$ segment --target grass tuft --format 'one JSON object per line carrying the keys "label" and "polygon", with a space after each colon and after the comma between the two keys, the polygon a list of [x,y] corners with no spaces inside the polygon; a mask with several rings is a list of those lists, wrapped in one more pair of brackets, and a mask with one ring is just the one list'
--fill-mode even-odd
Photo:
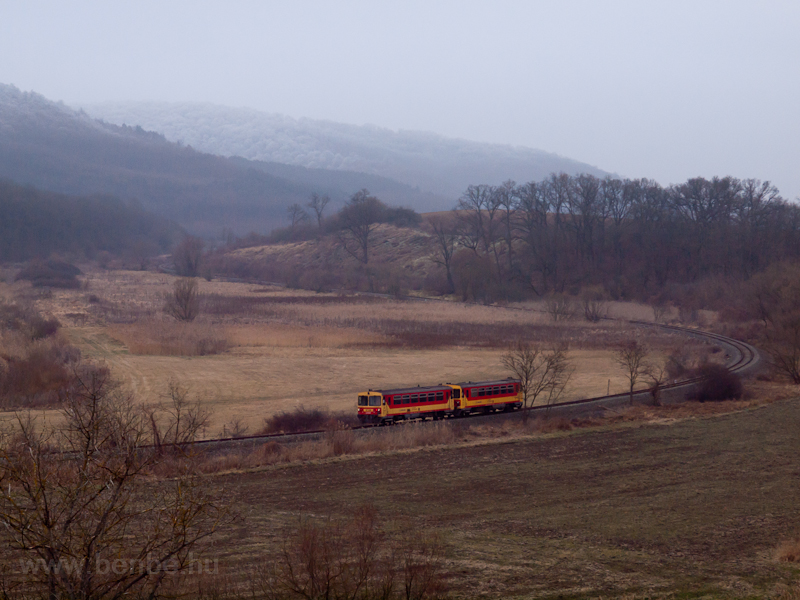
{"label": "grass tuft", "polygon": [[775,558],[780,562],[791,562],[793,563],[800,562],[800,538],[792,540],[787,540],[780,543],[775,553]]}

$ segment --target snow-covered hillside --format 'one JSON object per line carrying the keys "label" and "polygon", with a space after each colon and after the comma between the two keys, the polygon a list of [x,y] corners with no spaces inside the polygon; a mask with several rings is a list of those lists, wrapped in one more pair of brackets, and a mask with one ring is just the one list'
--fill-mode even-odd
{"label": "snow-covered hillside", "polygon": [[318,120],[299,119],[248,109],[193,103],[105,103],[80,107],[94,117],[116,124],[139,125],[145,129],[162,133],[169,140],[183,143],[203,152],[309,167],[363,172],[388,177],[433,193],[456,199],[470,183],[498,184],[509,179],[523,182],[542,179],[552,172],[607,174],[598,168],[553,154],[528,148],[472,142],[423,132],[397,131],[371,126],[357,126]]}

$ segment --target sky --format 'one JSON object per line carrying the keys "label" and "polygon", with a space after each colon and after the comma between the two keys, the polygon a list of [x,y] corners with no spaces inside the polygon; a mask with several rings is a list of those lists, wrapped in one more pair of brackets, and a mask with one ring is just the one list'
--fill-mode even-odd
{"label": "sky", "polygon": [[697,176],[730,176],[771,180],[788,200],[800,197],[800,1],[639,0],[331,1],[80,1],[0,0],[0,81],[74,106],[105,101],[192,101],[251,108],[292,116],[431,132],[472,140],[534,147],[588,163],[626,177],[648,177],[666,185]]}

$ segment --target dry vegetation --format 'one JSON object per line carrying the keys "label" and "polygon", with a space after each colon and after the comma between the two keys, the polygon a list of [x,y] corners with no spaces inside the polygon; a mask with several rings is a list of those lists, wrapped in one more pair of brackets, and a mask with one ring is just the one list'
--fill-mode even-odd
{"label": "dry vegetation", "polygon": [[[456,597],[620,597],[796,597],[797,531],[796,441],[797,407],[790,401],[768,402],[793,391],[768,381],[750,383],[748,400],[607,411],[603,419],[512,419],[491,424],[463,420],[400,426],[359,433],[347,429],[355,393],[364,388],[498,376],[507,345],[521,336],[548,344],[568,343],[576,369],[571,383],[570,398],[625,391],[624,373],[616,367],[610,345],[634,337],[660,358],[677,353],[686,364],[719,357],[715,349],[675,336],[613,322],[590,323],[575,319],[556,324],[536,302],[507,308],[435,302],[403,302],[380,297],[319,294],[245,284],[200,281],[204,309],[193,323],[179,323],[164,316],[160,307],[175,278],[149,273],[95,272],[86,289],[40,293],[21,283],[0,286],[0,296],[30,302],[62,323],[64,338],[79,346],[85,357],[103,360],[143,405],[164,402],[171,385],[183,385],[215,414],[200,437],[230,431],[287,430],[299,411],[326,430],[318,439],[289,444],[275,441],[233,450],[207,450],[194,457],[209,487],[226,490],[236,508],[236,521],[225,527],[212,549],[222,568],[213,580],[183,582],[182,594],[196,584],[198,596],[249,595],[257,585],[286,586],[288,573],[262,570],[302,551],[304,538],[350,544],[337,533],[360,507],[372,507],[385,529],[371,530],[388,541],[374,568],[400,581],[407,571],[383,571],[404,531],[423,531],[436,541],[437,581]],[[633,305],[609,305],[609,313],[652,321],[652,309]],[[182,460],[164,459],[153,472],[168,479],[180,471]],[[411,554],[428,552],[424,543]]]}
{"label": "dry vegetation", "polygon": [[[336,431],[318,443],[330,452],[325,457],[311,452],[309,443],[285,451],[304,461],[292,466],[279,458],[282,450],[274,445],[260,450],[274,456],[260,465],[237,464],[231,455],[206,463],[209,471],[233,469],[210,480],[234,487],[237,504],[248,525],[228,531],[218,545],[230,581],[246,576],[248,558],[279,550],[302,516],[328,517],[334,522],[348,518],[356,508],[368,503],[382,515],[407,521],[406,527],[440,538],[444,549],[446,582],[456,598],[521,598],[548,597],[581,598],[794,598],[799,575],[791,560],[796,545],[783,541],[798,531],[795,433],[799,410],[797,402],[752,400],[720,404],[688,404],[672,407],[639,407],[592,422],[532,421],[526,430],[518,421],[490,427],[452,423],[389,428],[375,432],[375,438],[338,440]],[[352,454],[361,446],[367,454]]]}
{"label": "dry vegetation", "polygon": [[[302,406],[338,412],[351,412],[355,394],[362,389],[492,378],[504,373],[501,360],[505,350],[520,337],[549,345],[568,345],[575,371],[565,398],[572,399],[625,391],[624,374],[618,369],[608,348],[632,336],[647,344],[658,358],[677,351],[695,362],[702,356],[711,356],[714,349],[676,336],[607,321],[592,324],[578,319],[554,324],[541,303],[496,307],[441,301],[401,301],[378,296],[317,293],[250,284],[200,281],[201,313],[192,323],[179,322],[163,314],[164,298],[171,292],[175,278],[164,274],[122,271],[89,271],[83,289],[37,293],[21,283],[3,287],[5,295],[28,295],[41,310],[60,319],[66,336],[87,358],[105,361],[145,405],[161,401],[171,380],[176,380],[201,399],[214,413],[206,435],[218,435],[227,423],[239,421],[252,432],[258,430],[266,417]],[[652,320],[652,310],[643,305],[609,305],[610,314]]]}
{"label": "dry vegetation", "polygon": [[[534,418],[525,420],[519,412],[499,422],[461,420],[400,425],[395,427],[355,431],[349,428],[356,423],[351,415],[326,413],[320,410],[301,409],[269,417],[260,433],[277,433],[301,431],[325,431],[314,439],[299,441],[278,439],[221,450],[212,449],[203,451],[197,456],[202,473],[211,473],[324,460],[337,457],[369,455],[378,456],[433,447],[468,447],[505,441],[533,439],[552,433],[620,425],[673,424],[689,419],[710,417],[754,408],[765,404],[765,398],[777,398],[774,386],[753,399],[714,403],[687,402],[683,404],[654,407],[642,405],[607,411],[600,416],[570,419],[539,414]],[[163,474],[170,473],[168,466]]]}

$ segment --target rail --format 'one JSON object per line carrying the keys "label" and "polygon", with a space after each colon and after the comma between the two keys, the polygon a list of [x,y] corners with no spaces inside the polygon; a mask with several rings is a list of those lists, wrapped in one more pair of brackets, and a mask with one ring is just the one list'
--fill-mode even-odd
{"label": "rail", "polygon": [[[756,370],[760,363],[760,356],[756,348],[742,341],[715,333],[684,327],[640,321],[626,321],[634,325],[672,331],[714,343],[725,349],[729,358],[724,365],[732,372],[745,375]],[[621,393],[530,407],[523,409],[532,414],[545,413],[556,415],[576,416],[610,409],[629,401],[630,393]],[[328,432],[325,429],[292,433],[277,433],[199,440],[185,444],[197,447],[230,446],[262,443],[273,440],[287,440],[300,441],[305,438],[315,438]],[[664,385],[660,388],[662,397],[672,394],[680,401],[684,399],[689,390],[700,382],[701,378],[695,377]],[[497,417],[505,413],[484,415],[478,414],[471,417],[477,419]],[[649,395],[649,390],[636,390],[633,398]],[[374,429],[375,425],[358,425],[350,430]]]}

